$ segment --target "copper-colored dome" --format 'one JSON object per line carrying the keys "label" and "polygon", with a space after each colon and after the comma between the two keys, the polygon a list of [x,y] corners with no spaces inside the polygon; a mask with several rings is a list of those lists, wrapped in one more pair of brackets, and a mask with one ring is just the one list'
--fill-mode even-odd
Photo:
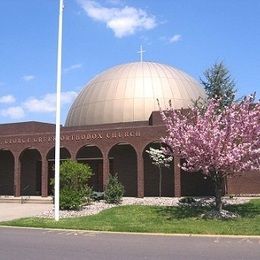
{"label": "copper-colored dome", "polygon": [[78,96],[72,105],[68,114],[65,126],[78,126],[125,122],[142,121],[148,120],[152,111],[158,110],[158,105],[156,99],[158,98],[162,108],[166,108],[170,99],[174,108],[186,108],[192,104],[192,100],[195,100],[200,97],[205,97],[205,93],[199,84],[191,77],[185,73],[172,67],[162,64],[150,62],[135,62],[116,66],[101,73],[88,83]]}

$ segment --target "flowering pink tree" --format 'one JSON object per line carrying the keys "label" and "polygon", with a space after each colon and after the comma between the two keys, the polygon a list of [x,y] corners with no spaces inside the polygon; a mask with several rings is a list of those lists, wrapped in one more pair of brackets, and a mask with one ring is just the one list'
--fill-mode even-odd
{"label": "flowering pink tree", "polygon": [[189,110],[175,110],[171,108],[166,111],[160,111],[167,130],[167,135],[163,140],[171,149],[165,150],[169,154],[178,155],[186,161],[181,167],[185,170],[191,172],[201,171],[206,176],[212,179],[215,186],[215,197],[216,207],[218,211],[222,211],[222,196],[225,177],[233,175],[243,171],[256,170],[260,170],[260,106],[259,101],[256,103],[254,97],[248,97],[239,103],[234,103],[222,110],[219,109],[219,101],[214,99],[210,100],[203,112],[196,107]]}

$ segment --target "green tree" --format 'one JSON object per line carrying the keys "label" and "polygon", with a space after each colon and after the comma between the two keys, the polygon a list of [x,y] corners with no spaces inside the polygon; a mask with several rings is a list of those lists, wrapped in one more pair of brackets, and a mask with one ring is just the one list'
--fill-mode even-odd
{"label": "green tree", "polygon": [[232,79],[229,71],[222,62],[218,63],[213,64],[213,66],[208,69],[203,73],[204,77],[205,78],[200,80],[205,89],[208,99],[220,99],[220,103],[219,106],[221,109],[232,104],[235,98],[236,91],[235,87],[235,83],[233,79]]}

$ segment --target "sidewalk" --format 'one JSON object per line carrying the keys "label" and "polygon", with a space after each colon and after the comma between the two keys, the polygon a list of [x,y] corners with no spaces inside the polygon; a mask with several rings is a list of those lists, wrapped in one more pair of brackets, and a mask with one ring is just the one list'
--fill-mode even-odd
{"label": "sidewalk", "polygon": [[15,219],[22,218],[30,217],[40,215],[42,212],[50,210],[53,208],[53,204],[33,204],[27,203],[23,204],[17,203],[0,203],[0,222],[2,221],[6,221]]}

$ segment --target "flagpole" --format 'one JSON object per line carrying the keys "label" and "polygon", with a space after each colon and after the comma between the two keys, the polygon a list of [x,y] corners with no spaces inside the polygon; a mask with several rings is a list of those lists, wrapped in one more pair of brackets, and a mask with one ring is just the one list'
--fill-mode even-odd
{"label": "flagpole", "polygon": [[58,38],[58,43],[57,64],[57,70],[56,99],[56,122],[55,143],[55,203],[54,207],[55,211],[55,220],[59,222],[59,216],[60,194],[60,106],[61,100],[60,102],[61,88],[61,77],[62,55],[62,32],[63,10],[63,0],[60,0],[59,7],[59,17]]}

